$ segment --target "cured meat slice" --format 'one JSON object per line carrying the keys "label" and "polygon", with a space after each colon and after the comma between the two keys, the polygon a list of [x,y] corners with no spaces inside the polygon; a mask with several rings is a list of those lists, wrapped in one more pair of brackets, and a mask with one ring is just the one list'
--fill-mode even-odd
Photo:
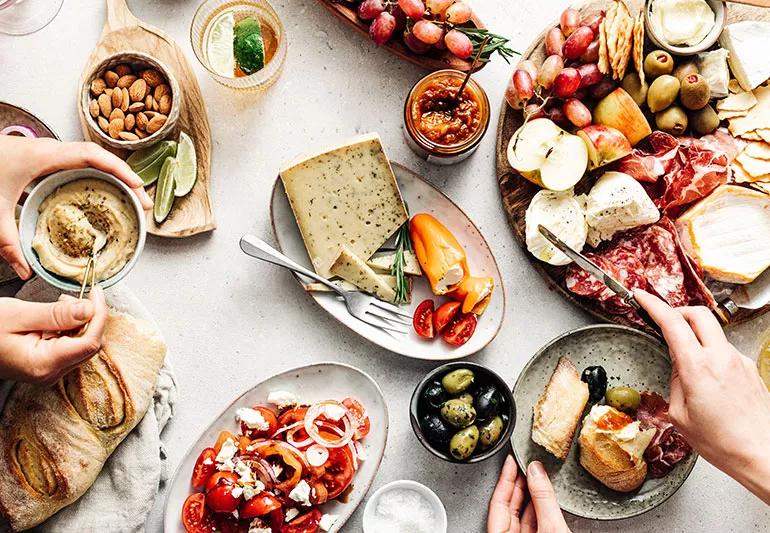
{"label": "cured meat slice", "polygon": [[671,471],[675,465],[691,454],[692,448],[686,440],[671,423],[668,413],[668,403],[657,393],[645,391],[641,393],[641,401],[636,413],[641,429],[656,428],[656,434],[645,451],[644,456],[648,464],[648,471],[652,477],[657,478],[663,477]]}
{"label": "cured meat slice", "polygon": [[671,168],[678,153],[679,143],[676,138],[664,132],[655,131],[647,138],[652,150],[648,151],[637,148],[618,162],[617,170],[630,175],[639,181],[654,183]]}

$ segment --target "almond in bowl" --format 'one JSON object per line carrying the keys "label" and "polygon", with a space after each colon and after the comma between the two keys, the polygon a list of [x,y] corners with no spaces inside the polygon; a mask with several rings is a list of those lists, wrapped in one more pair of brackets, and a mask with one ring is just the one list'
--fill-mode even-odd
{"label": "almond in bowl", "polygon": [[125,52],[113,55],[102,61],[84,81],[81,93],[81,110],[88,128],[99,141],[113,148],[135,150],[149,146],[169,135],[178,121],[181,95],[177,82],[167,67],[149,55],[137,52]]}

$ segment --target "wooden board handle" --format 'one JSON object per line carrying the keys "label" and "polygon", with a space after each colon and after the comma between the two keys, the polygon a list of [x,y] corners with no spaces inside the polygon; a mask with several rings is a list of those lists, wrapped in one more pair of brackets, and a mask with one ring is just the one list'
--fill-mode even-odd
{"label": "wooden board handle", "polygon": [[106,0],[107,8],[107,14],[104,32],[105,33],[118,30],[125,27],[136,26],[139,21],[130,11],[125,0]]}

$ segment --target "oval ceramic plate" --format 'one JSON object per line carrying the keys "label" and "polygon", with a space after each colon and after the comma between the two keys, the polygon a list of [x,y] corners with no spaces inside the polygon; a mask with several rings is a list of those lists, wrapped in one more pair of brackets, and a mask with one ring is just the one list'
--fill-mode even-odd
{"label": "oval ceramic plate", "polygon": [[[39,137],[46,137],[59,139],[58,137],[48,126],[28,111],[14,105],[0,101],[0,130],[11,125],[21,125],[29,127],[35,131]],[[17,279],[16,274],[4,260],[0,257],[0,284],[8,282]]]}
{"label": "oval ceramic plate", "polygon": [[164,532],[169,533],[186,533],[180,519],[184,501],[193,491],[190,486],[190,479],[193,467],[201,451],[205,448],[213,445],[221,431],[226,430],[237,433],[239,429],[234,418],[237,408],[265,403],[270,391],[281,390],[295,393],[302,403],[313,403],[329,399],[342,400],[346,397],[353,397],[363,404],[371,420],[371,431],[361,442],[367,460],[361,462],[352,482],[352,489],[345,504],[335,500],[319,507],[323,513],[339,515],[339,519],[329,533],[337,533],[363,500],[375,477],[384,454],[389,426],[387,406],[379,386],[372,378],[357,368],[339,363],[325,362],[287,370],[260,383],[240,396],[214,420],[191,447],[177,469],[169,486],[164,509]]}
{"label": "oval ceramic plate", "polygon": [[588,366],[602,365],[608,375],[608,387],[625,386],[656,392],[668,400],[671,365],[665,347],[653,337],[625,326],[609,325],[596,325],[578,329],[556,338],[539,351],[523,369],[514,387],[514,399],[519,408],[514,432],[511,441],[516,459],[521,469],[534,460],[542,461],[553,483],[561,508],[565,511],[581,517],[600,520],[613,520],[633,517],[649,511],[662,503],[675,493],[688,477],[698,457],[693,453],[664,478],[647,480],[637,491],[626,494],[609,490],[585,471],[579,462],[579,445],[574,441],[566,461],[560,461],[531,440],[533,408],[541,395],[560,357],[567,356],[580,372]]}
{"label": "oval ceramic plate", "polygon": [[[478,229],[459,207],[441,192],[415,173],[396,163],[392,163],[404,201],[408,204],[411,214],[430,213],[443,223],[456,237],[466,250],[470,271],[476,276],[490,276],[494,278],[495,286],[489,307],[479,318],[476,331],[467,343],[459,347],[451,346],[440,339],[426,340],[418,336],[411,328],[408,334],[391,334],[360,321],[349,314],[343,302],[330,293],[310,293],[318,304],[343,324],[363,337],[388,350],[413,358],[435,360],[447,360],[463,358],[478,352],[494,339],[502,324],[505,306],[505,296],[501,276],[490,248]],[[278,177],[273,190],[271,204],[271,219],[275,236],[279,247],[284,254],[305,267],[313,269],[282,184]],[[431,297],[438,303],[443,299],[433,295],[426,281],[421,277],[413,279],[412,302],[403,308],[411,314],[420,302]]]}

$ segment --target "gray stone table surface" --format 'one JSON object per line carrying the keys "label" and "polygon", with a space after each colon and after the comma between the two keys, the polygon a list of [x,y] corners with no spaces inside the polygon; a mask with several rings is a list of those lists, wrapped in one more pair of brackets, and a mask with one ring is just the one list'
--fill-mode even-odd
{"label": "gray stone table surface", "polygon": [[[338,325],[306,296],[288,272],[247,258],[238,249],[238,238],[247,231],[272,239],[267,202],[279,164],[320,144],[370,131],[380,132],[389,156],[419,172],[456,201],[482,230],[500,264],[508,300],[504,327],[495,341],[471,360],[490,366],[513,384],[521,368],[541,345],[566,330],[589,323],[591,319],[548,288],[514,240],[502,208],[494,171],[495,125],[511,67],[498,58],[475,78],[487,89],[493,108],[493,123],[478,152],[469,161],[450,168],[433,167],[414,156],[403,141],[401,113],[406,92],[425,72],[404,62],[342,25],[314,0],[273,0],[289,35],[289,54],[281,79],[262,97],[238,94],[218,85],[195,60],[189,41],[190,22],[199,0],[129,0],[130,9],[141,19],[165,30],[179,42],[197,72],[208,110],[213,137],[212,190],[218,229],[209,235],[180,240],[149,238],[142,259],[126,281],[157,319],[168,341],[181,391],[177,413],[164,434],[172,471],[197,435],[235,396],[280,370],[314,361],[333,360],[356,365],[372,375],[384,390],[392,419],[387,451],[373,489],[398,478],[415,479],[433,488],[446,505],[451,532],[484,531],[487,502],[505,454],[479,465],[459,466],[438,461],[418,444],[408,423],[408,402],[414,386],[436,364],[412,360],[384,351]],[[79,75],[102,29],[106,8],[102,0],[66,0],[59,16],[44,30],[27,37],[0,36],[0,99],[23,106],[40,116],[65,140],[82,139],[75,105]],[[574,518],[567,519],[574,531],[766,531],[770,513],[756,498],[701,459],[689,480],[674,497],[647,515],[621,522],[601,523]],[[509,36],[520,51],[567,6],[565,1],[473,0],[474,7],[492,30]],[[761,320],[732,332],[733,338],[750,356],[756,356],[758,339],[769,323]],[[148,521],[147,531],[162,531],[162,492]],[[362,507],[343,530],[361,531]]]}

